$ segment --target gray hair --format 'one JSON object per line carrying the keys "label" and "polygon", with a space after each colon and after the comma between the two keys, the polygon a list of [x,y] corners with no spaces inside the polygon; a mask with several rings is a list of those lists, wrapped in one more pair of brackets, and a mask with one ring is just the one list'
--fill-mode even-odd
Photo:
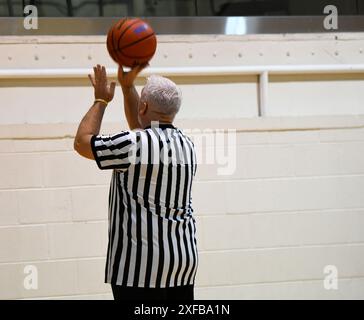
{"label": "gray hair", "polygon": [[152,75],[147,78],[147,82],[143,90],[143,98],[160,112],[170,115],[175,115],[179,111],[181,103],[182,97],[181,91],[174,82],[167,78],[157,75]]}

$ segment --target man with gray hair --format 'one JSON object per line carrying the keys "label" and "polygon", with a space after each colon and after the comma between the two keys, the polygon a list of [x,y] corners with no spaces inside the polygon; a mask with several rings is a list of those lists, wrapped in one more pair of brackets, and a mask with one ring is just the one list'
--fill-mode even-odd
{"label": "man with gray hair", "polygon": [[109,192],[109,236],[105,272],[105,282],[111,284],[114,298],[118,300],[194,300],[194,286],[198,263],[195,219],[193,213],[191,192],[192,184],[196,171],[196,155],[192,141],[172,124],[180,108],[181,102],[181,92],[173,81],[157,75],[148,76],[146,84],[139,95],[134,85],[137,76],[147,65],[136,66],[127,73],[119,66],[118,77],[124,97],[124,109],[130,130],[123,131],[110,135],[100,135],[99,132],[106,105],[113,99],[116,82],[108,84],[105,67],[98,65],[94,69],[94,77],[88,75],[94,88],[95,102],[80,123],[74,142],[74,148],[81,156],[95,160],[100,169],[112,169],[112,175]]}

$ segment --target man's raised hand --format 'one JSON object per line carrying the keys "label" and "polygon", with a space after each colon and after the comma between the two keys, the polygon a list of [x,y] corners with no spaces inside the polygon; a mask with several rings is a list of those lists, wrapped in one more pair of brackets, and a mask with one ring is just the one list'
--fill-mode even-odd
{"label": "man's raised hand", "polygon": [[98,65],[93,68],[94,72],[94,78],[89,74],[88,76],[94,88],[95,98],[96,99],[101,99],[106,101],[109,102],[113,99],[115,90],[116,82],[111,82],[109,85],[108,82],[105,67],[98,64]]}
{"label": "man's raised hand", "polygon": [[143,64],[142,64],[134,66],[130,71],[126,72],[124,70],[122,66],[119,66],[118,73],[118,79],[120,84],[122,88],[131,88],[134,84],[134,82],[138,74],[145,68],[150,65],[147,63]]}

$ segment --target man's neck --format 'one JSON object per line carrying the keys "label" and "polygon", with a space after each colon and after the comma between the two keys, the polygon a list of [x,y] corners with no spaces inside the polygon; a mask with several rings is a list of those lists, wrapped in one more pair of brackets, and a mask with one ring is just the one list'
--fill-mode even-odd
{"label": "man's neck", "polygon": [[144,129],[151,128],[175,128],[172,122],[163,121],[151,121],[151,123],[145,126]]}

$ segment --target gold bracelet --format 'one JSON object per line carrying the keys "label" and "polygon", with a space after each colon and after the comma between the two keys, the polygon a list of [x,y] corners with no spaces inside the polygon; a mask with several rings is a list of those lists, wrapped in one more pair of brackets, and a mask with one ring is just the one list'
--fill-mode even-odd
{"label": "gold bracelet", "polygon": [[107,101],[103,99],[95,99],[94,103],[98,102],[102,102],[103,103],[107,106],[108,105],[108,101]]}

